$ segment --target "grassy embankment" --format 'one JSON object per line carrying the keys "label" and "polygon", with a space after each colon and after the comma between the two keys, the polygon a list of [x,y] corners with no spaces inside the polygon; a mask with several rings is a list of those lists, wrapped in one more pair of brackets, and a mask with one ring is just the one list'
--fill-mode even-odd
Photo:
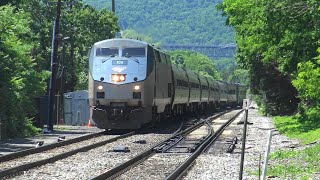
{"label": "grassy embankment", "polygon": [[271,166],[268,169],[268,176],[275,176],[280,177],[283,179],[309,179],[311,174],[316,172],[320,172],[320,146],[319,142],[320,138],[320,120],[316,121],[307,121],[301,122],[295,117],[274,117],[274,123],[280,133],[281,133],[292,139],[299,139],[303,145],[312,144],[317,141],[318,142],[316,145],[308,146],[302,150],[295,150],[295,149],[284,151],[278,151],[271,154],[270,159]]}

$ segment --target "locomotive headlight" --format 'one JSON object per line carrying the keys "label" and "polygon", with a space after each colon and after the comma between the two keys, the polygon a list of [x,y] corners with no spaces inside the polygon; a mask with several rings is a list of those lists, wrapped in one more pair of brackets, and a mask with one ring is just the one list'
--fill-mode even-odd
{"label": "locomotive headlight", "polygon": [[117,82],[121,82],[126,80],[126,75],[124,74],[112,74],[111,79],[113,80],[111,81]]}
{"label": "locomotive headlight", "polygon": [[120,75],[119,79],[121,80],[119,81],[125,81],[125,76],[124,75]]}
{"label": "locomotive headlight", "polygon": [[140,86],[139,85],[135,85],[134,88],[134,90],[140,90]]}
{"label": "locomotive headlight", "polygon": [[112,81],[117,82],[119,82],[120,79],[118,75],[114,74],[112,76]]}
{"label": "locomotive headlight", "polygon": [[102,84],[101,86],[100,84],[97,88],[98,90],[102,90],[103,88]]}

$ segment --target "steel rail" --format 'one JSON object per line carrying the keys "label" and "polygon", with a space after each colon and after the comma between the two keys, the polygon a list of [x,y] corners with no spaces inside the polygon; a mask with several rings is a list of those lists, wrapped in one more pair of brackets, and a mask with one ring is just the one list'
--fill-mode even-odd
{"label": "steel rail", "polygon": [[55,143],[42,146],[41,146],[37,148],[32,148],[21,151],[16,152],[6,155],[0,157],[0,163],[4,162],[18,158],[23,157],[28,155],[33,154],[39,153],[45,151],[59,147],[68,145],[79,142],[83,141],[96,137],[103,135],[105,132],[106,131],[101,131],[103,132],[94,133],[82,136],[67,140]]}
{"label": "steel rail", "polygon": [[[155,154],[156,154],[156,152],[155,148],[164,144],[171,139],[177,137],[175,136],[179,136],[187,134],[191,132],[199,127],[203,125],[208,121],[205,120],[201,120],[203,121],[200,121],[196,124],[195,125],[173,135],[165,140],[150,148],[144,152],[141,153],[129,160],[119,165],[112,169],[105,172],[93,178],[92,179],[92,180],[96,180],[113,179],[118,176],[127,169],[131,168],[132,167],[142,161]],[[223,112],[221,113],[220,113],[210,117],[211,119],[220,117],[221,116],[227,112]]]}
{"label": "steel rail", "polygon": [[21,172],[21,171],[25,171],[35,167],[50,163],[63,159],[67,157],[75,154],[80,152],[84,152],[104,145],[118,140],[126,137],[131,136],[135,134],[135,132],[131,132],[126,134],[118,136],[114,138],[109,139],[101,142],[96,143],[73,150],[68,152],[62,153],[58,155],[52,157],[37,161],[28,163],[20,166],[18,166],[0,171],[0,177],[4,177]]}
{"label": "steel rail", "polygon": [[201,153],[212,145],[219,137],[227,126],[229,126],[243,110],[242,110],[239,112],[232,118],[226,123],[217,130],[215,134],[214,132],[210,137],[211,138],[207,138],[201,146],[187,159],[177,168],[175,169],[176,170],[164,179],[168,180],[173,180],[181,178],[182,175],[188,170],[195,160]]}
{"label": "steel rail", "polygon": [[[163,141],[159,143],[145,151],[141,153],[129,160],[119,165],[114,168],[99,175],[93,178],[92,179],[92,180],[96,180],[113,179],[123,172],[127,169],[131,167],[149,157],[155,154],[156,154],[155,148],[162,145],[167,141],[175,137],[183,134],[187,134],[194,129],[191,128],[193,127],[189,127],[189,128],[177,133]],[[201,125],[201,122],[200,122],[195,125],[197,127]]]}
{"label": "steel rail", "polygon": [[[164,144],[164,143],[172,138],[173,138],[182,134],[186,133],[186,134],[192,130],[192,127],[191,127],[177,133],[163,141],[159,143],[145,151],[141,153],[129,160],[119,165],[114,168],[99,175],[91,179],[93,180],[97,180],[112,179],[118,176],[122,172],[138,163],[138,162],[142,161],[148,157],[149,157],[155,154],[156,153],[155,148]],[[199,126],[200,123],[199,123],[195,126]]]}
{"label": "steel rail", "polygon": [[216,138],[212,141],[211,142],[206,148],[204,151],[207,151],[217,139],[223,132],[225,128],[231,124],[243,111],[243,109],[236,114],[235,115],[234,117],[230,118],[230,119],[227,123],[222,126],[216,131],[217,133],[217,137],[214,137]]}

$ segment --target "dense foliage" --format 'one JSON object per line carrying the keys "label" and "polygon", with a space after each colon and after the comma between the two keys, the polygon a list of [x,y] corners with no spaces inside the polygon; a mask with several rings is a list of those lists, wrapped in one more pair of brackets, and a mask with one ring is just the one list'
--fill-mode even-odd
{"label": "dense foliage", "polygon": [[[70,37],[67,41],[60,40],[59,44],[59,75],[63,69],[65,72],[65,91],[72,91],[87,88],[87,71],[88,67],[87,58],[87,54],[91,46],[98,41],[114,37],[119,30],[117,23],[117,17],[112,13],[104,9],[98,11],[90,6],[84,5],[82,3],[73,1],[75,2],[71,4],[64,3],[61,10],[62,11],[60,21],[60,39],[64,37]],[[42,3],[40,0],[31,0],[20,6],[30,12],[32,20],[31,24],[33,33],[37,35],[39,46],[35,51],[36,57],[39,61],[39,68],[42,69],[49,68],[51,53],[51,47],[53,24],[56,14],[56,6]],[[61,52],[64,45],[66,50],[65,57],[65,68],[61,62],[63,53]]]}
{"label": "dense foliage", "polygon": [[220,74],[219,74],[215,65],[212,60],[211,60],[206,56],[200,53],[196,52],[185,51],[177,50],[179,51],[174,51],[170,53],[172,62],[177,65],[184,68],[187,68],[203,76],[213,79],[221,80]]}
{"label": "dense foliage", "polygon": [[298,75],[294,81],[293,80],[293,84],[297,89],[299,93],[299,97],[302,99],[302,102],[299,109],[301,113],[300,119],[301,119],[305,121],[316,121],[318,122],[318,126],[320,129],[320,85],[319,87],[320,79],[320,60],[319,57],[317,61],[308,61],[304,63],[299,63],[298,66]]}
{"label": "dense foliage", "polygon": [[33,98],[44,92],[45,88],[44,80],[49,76],[45,71],[38,72],[34,70],[36,63],[30,54],[35,42],[33,42],[33,36],[28,22],[31,20],[29,14],[23,11],[16,11],[14,7],[10,6],[0,6],[0,60],[0,70],[1,74],[0,79],[0,112],[1,134],[3,138],[32,134],[36,133],[32,127],[29,117],[33,117],[35,110],[33,105]]}
{"label": "dense foliage", "polygon": [[[266,107],[266,111],[271,114],[289,114],[295,112],[299,101],[298,96],[303,100],[311,101],[309,95],[303,94],[310,92],[305,89],[316,85],[316,80],[306,80],[312,76],[303,73],[316,69],[320,66],[313,60],[317,55],[318,42],[320,37],[319,29],[320,31],[319,23],[320,19],[319,6],[317,0],[287,0],[283,1],[271,0],[263,0],[259,1],[251,0],[225,0],[220,7],[225,12],[228,17],[227,22],[236,29],[236,39],[238,46],[238,51],[237,60],[243,69],[247,69],[250,77],[251,91],[259,97],[259,102]],[[320,97],[316,97],[308,106],[312,106],[315,104],[314,100],[319,101]],[[295,87],[291,84],[293,79],[297,79]],[[318,76],[314,74],[315,78]],[[312,62],[306,63],[308,61]]]}
{"label": "dense foliage", "polygon": [[[225,26],[225,17],[222,17],[220,12],[216,9],[216,5],[222,2],[222,0],[206,0],[202,1],[190,0],[173,0],[169,1],[155,0],[141,0],[137,1],[125,0],[116,0],[116,13],[119,17],[119,21],[120,25],[123,30],[129,29],[133,29],[142,34],[152,37],[154,40],[163,44],[199,44],[204,45],[223,44],[234,43],[234,34],[233,28]],[[111,0],[107,1],[103,0],[84,0],[84,2],[99,9],[105,7],[111,10]]]}
{"label": "dense foliage", "polygon": [[[1,1],[0,12],[0,70],[1,74],[0,79],[0,108],[1,134],[2,138],[30,135],[35,132],[30,120],[34,119],[36,112],[34,98],[46,94],[47,86],[50,75],[50,66],[53,24],[56,14],[56,5],[44,3],[46,1],[36,0],[15,0],[13,1]],[[87,53],[93,43],[108,38],[113,38],[120,28],[117,24],[117,17],[112,13],[104,9],[98,11],[91,7],[75,1],[69,4],[63,1],[62,11],[60,20],[59,48],[58,53],[59,55],[57,65],[59,68],[56,79],[60,80],[63,70],[65,75],[65,87],[64,92],[87,88],[87,78],[88,66]],[[65,63],[62,64],[63,47],[65,47]],[[4,6],[10,3],[12,6]]]}

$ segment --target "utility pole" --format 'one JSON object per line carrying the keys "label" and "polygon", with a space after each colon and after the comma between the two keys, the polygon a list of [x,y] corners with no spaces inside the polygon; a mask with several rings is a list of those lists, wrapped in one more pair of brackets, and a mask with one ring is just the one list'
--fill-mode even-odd
{"label": "utility pole", "polygon": [[70,37],[63,37],[61,41],[62,49],[62,53],[60,65],[61,69],[60,71],[59,86],[58,95],[59,103],[57,103],[58,110],[59,112],[57,118],[57,125],[60,120],[64,119],[64,106],[63,102],[64,98],[64,93],[65,79],[66,65],[65,67],[66,51],[66,41],[70,39]]}
{"label": "utility pole", "polygon": [[[69,83],[68,84],[68,91],[69,89],[72,93],[73,92],[75,87],[77,78],[75,72],[74,68],[72,67],[75,67],[74,62],[74,52],[75,46],[74,42],[75,36],[74,37],[75,29],[73,22],[71,22],[70,34],[69,35],[71,40],[70,43],[70,55],[69,57],[70,65],[72,68],[70,70],[71,79]],[[71,0],[69,4],[70,11],[71,10],[73,9],[73,5],[76,1],[75,0]]]}
{"label": "utility pole", "polygon": [[115,13],[115,0],[112,0],[112,12]]}
{"label": "utility pole", "polygon": [[55,101],[55,96],[57,84],[56,79],[57,72],[58,46],[58,41],[59,27],[59,23],[61,11],[61,0],[58,0],[57,5],[57,12],[56,16],[53,30],[52,45],[51,64],[50,66],[51,74],[50,82],[49,87],[49,98],[48,103],[49,105],[47,123],[47,129],[50,131],[54,130],[53,129],[53,121],[57,118],[56,115],[55,111],[57,111],[57,109]]}

